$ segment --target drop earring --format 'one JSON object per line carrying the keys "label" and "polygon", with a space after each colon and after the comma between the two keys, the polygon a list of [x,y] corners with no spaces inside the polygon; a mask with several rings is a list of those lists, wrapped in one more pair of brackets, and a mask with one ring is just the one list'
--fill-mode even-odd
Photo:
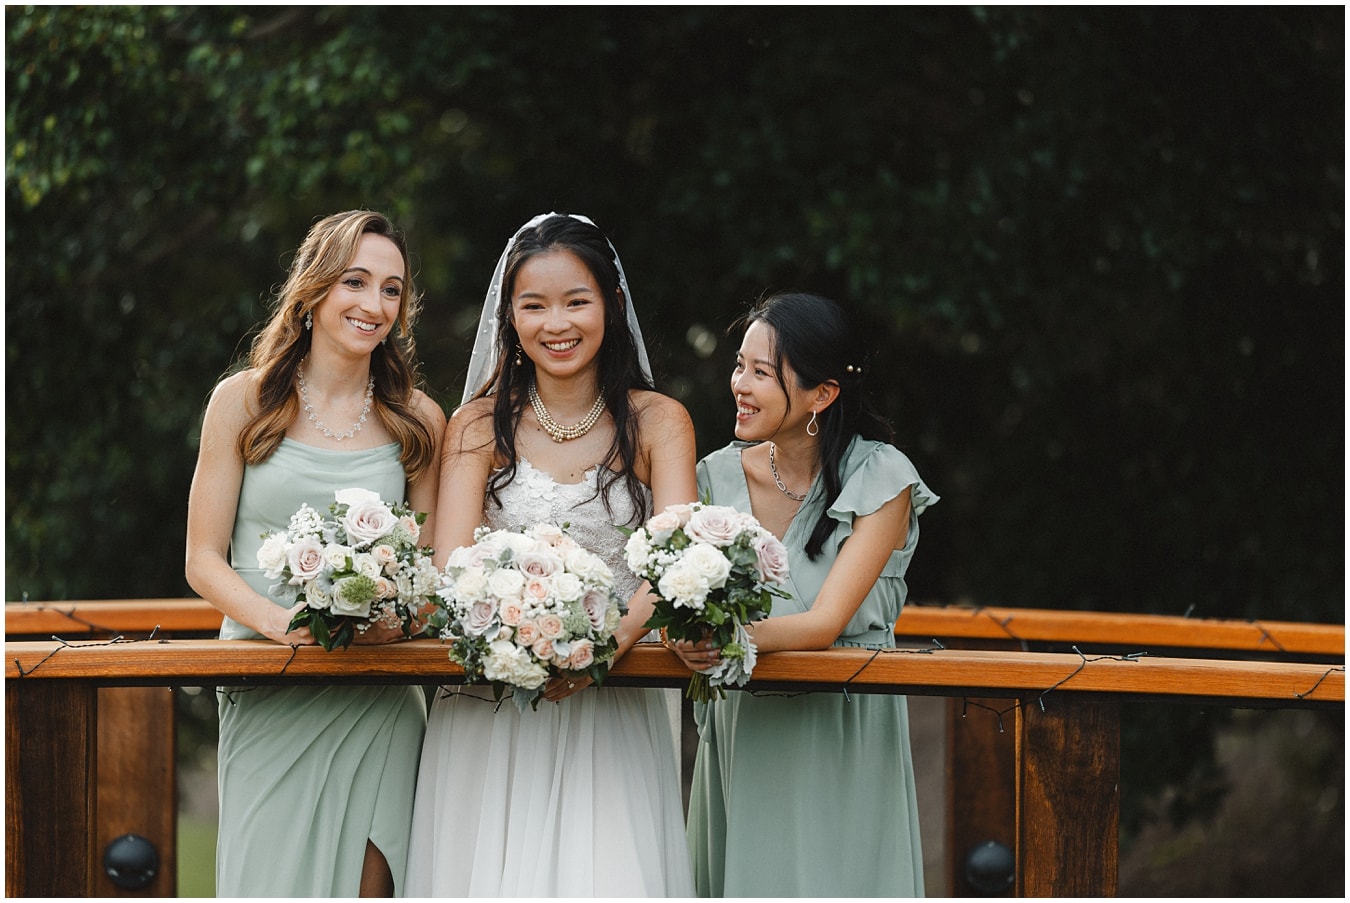
{"label": "drop earring", "polygon": [[311,330],[313,324],[312,311],[306,313],[305,318],[305,326],[306,330]]}
{"label": "drop earring", "polygon": [[817,423],[817,412],[812,410],[810,419],[806,427],[806,432],[808,436],[816,436],[819,432],[819,427]]}
{"label": "drop earring", "polygon": [[523,365],[522,353],[523,349],[519,342],[517,343],[514,363],[518,367]]}

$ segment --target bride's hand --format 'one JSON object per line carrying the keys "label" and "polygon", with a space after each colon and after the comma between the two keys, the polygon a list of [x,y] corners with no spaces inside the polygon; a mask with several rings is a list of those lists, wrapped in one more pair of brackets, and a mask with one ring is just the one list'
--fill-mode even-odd
{"label": "bride's hand", "polygon": [[[357,627],[354,631],[353,638],[353,645],[373,645],[384,644],[404,639],[405,635],[401,625],[389,625],[377,619]],[[364,625],[365,631],[359,628]]]}
{"label": "bride's hand", "polygon": [[546,685],[543,698],[547,701],[556,703],[569,696],[586,688],[591,685],[592,681],[588,675],[581,673],[568,672],[563,676],[550,679]]}

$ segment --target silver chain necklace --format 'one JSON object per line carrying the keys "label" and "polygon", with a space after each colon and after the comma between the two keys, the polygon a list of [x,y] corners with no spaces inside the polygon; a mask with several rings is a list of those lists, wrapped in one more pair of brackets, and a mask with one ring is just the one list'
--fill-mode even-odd
{"label": "silver chain necklace", "polygon": [[790,499],[799,502],[803,501],[807,496],[806,494],[800,495],[795,494],[789,491],[779,476],[776,467],[775,458],[776,446],[771,440],[769,454],[769,463],[773,479],[778,489],[786,496]]}
{"label": "silver chain necklace", "polygon": [[364,397],[364,406],[360,416],[349,431],[341,432],[335,432],[324,424],[318,417],[310,402],[303,370],[304,360],[301,367],[297,368],[297,379],[303,408],[310,422],[326,437],[340,442],[346,439],[353,438],[362,428],[367,419],[372,403],[375,380],[373,373],[369,378]]}
{"label": "silver chain necklace", "polygon": [[531,380],[527,394],[538,422],[554,441],[559,443],[581,437],[591,430],[599,420],[605,409],[603,393],[598,395],[589,413],[578,423],[568,426],[561,424],[555,420],[544,405],[537,391],[536,384]]}

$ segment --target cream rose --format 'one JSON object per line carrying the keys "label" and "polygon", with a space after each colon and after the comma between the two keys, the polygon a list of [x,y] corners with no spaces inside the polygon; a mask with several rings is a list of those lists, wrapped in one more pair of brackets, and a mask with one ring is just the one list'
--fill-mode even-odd
{"label": "cream rose", "polygon": [[524,620],[517,625],[516,630],[516,641],[522,646],[530,647],[540,638],[540,632],[538,624],[530,620]]}
{"label": "cream rose", "polygon": [[551,551],[541,550],[530,550],[519,555],[516,561],[516,567],[520,572],[528,577],[551,577],[565,569],[563,559]]}
{"label": "cream rose", "polygon": [[723,506],[705,506],[693,511],[685,528],[685,532],[691,539],[722,547],[731,545],[741,531],[743,523],[740,514],[733,509]]}
{"label": "cream rose", "polygon": [[676,530],[682,526],[683,520],[678,513],[668,508],[655,515],[647,521],[646,528],[653,542],[660,544],[668,541]]}
{"label": "cream rose", "polygon": [[574,642],[570,653],[564,667],[568,670],[578,671],[588,667],[594,662],[594,645],[590,640],[581,639]]}
{"label": "cream rose", "polygon": [[373,542],[391,531],[399,523],[390,508],[377,498],[367,499],[350,506],[341,520],[350,543],[361,545]]}
{"label": "cream rose", "polygon": [[564,627],[562,619],[558,615],[551,613],[542,615],[538,619],[538,625],[541,635],[545,638],[551,640],[555,640],[564,634]]}

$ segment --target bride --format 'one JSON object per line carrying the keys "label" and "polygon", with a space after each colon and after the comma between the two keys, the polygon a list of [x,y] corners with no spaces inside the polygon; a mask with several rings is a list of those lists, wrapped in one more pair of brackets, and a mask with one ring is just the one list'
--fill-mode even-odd
{"label": "bride", "polygon": [[[595,225],[585,217],[550,214],[531,219],[507,244],[488,291],[465,390],[466,402],[451,416],[443,444],[437,532],[438,561],[442,564],[452,549],[472,543],[474,529],[484,523],[496,530],[552,522],[608,562],[630,607],[617,633],[619,657],[644,637],[652,597],[624,565],[622,525],[635,526],[663,507],[696,499],[694,433],[684,406],[652,389],[649,365],[624,274],[613,247]],[[585,676],[551,679],[536,711],[493,703],[490,689],[475,685],[441,690],[431,708],[416,791],[408,872],[408,896],[693,896],[693,886],[685,841],[679,775],[668,696],[663,690],[593,687]]]}

